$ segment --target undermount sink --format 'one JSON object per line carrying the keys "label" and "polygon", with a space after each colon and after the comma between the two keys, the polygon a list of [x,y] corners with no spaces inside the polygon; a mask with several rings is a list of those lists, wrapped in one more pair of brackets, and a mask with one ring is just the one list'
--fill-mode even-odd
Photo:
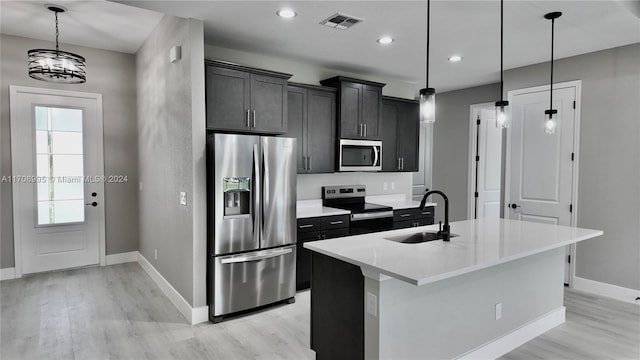
{"label": "undermount sink", "polygon": [[[384,239],[402,243],[411,244],[427,242],[437,240],[442,240],[443,237],[441,233],[437,232],[421,232],[408,235],[396,236],[386,238]],[[459,236],[460,235],[454,234],[450,234],[450,238]]]}

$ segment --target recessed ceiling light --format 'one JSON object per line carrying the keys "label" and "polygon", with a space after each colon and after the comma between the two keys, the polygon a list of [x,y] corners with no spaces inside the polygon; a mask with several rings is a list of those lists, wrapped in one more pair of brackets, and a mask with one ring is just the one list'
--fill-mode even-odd
{"label": "recessed ceiling light", "polygon": [[382,45],[387,45],[393,42],[394,40],[392,37],[388,36],[384,36],[380,38],[376,41]]}
{"label": "recessed ceiling light", "polygon": [[462,60],[462,56],[458,55],[453,55],[447,59],[451,62],[458,62]]}
{"label": "recessed ceiling light", "polygon": [[282,8],[284,9],[280,9],[275,13],[279,16],[286,19],[289,19],[294,17],[298,15],[297,14],[296,12],[292,10],[287,8]]}

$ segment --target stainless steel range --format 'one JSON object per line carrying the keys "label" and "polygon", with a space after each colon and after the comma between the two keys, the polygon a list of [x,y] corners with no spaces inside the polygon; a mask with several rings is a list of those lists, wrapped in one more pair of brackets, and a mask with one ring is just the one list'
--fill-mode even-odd
{"label": "stainless steel range", "polygon": [[210,309],[210,321],[220,322],[226,315],[285,300],[292,302],[295,294],[296,228],[296,140],[291,138],[222,134],[211,134],[208,138],[208,217],[209,256],[208,273],[208,301]]}
{"label": "stainless steel range", "polygon": [[393,229],[393,209],[392,207],[365,202],[366,188],[364,185],[351,185],[347,186],[328,186],[322,188],[323,206],[337,208],[351,211],[350,220],[350,234],[354,235],[382,231]]}

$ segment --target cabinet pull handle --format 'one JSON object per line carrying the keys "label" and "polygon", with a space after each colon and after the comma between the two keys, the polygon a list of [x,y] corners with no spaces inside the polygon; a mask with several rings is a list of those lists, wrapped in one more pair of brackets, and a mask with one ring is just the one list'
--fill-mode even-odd
{"label": "cabinet pull handle", "polygon": [[246,127],[249,128],[250,128],[250,111],[248,108],[246,111]]}
{"label": "cabinet pull handle", "polygon": [[410,214],[401,214],[400,217],[409,217],[412,215]]}
{"label": "cabinet pull handle", "polygon": [[362,123],[359,123],[359,136],[361,136],[362,138],[363,134],[363,130]]}
{"label": "cabinet pull handle", "polygon": [[399,158],[401,159],[401,170],[404,170],[404,159],[403,157]]}
{"label": "cabinet pull handle", "polygon": [[308,166],[307,170],[310,171],[312,170],[311,163],[312,165],[312,158],[310,155],[308,158]]}
{"label": "cabinet pull handle", "polygon": [[397,169],[399,170],[401,169],[400,158],[398,158],[397,161]]}
{"label": "cabinet pull handle", "polygon": [[307,224],[303,225],[299,225],[299,228],[310,228],[314,226],[313,224]]}
{"label": "cabinet pull handle", "polygon": [[333,225],[341,224],[344,222],[340,220],[341,221],[331,221],[330,224]]}
{"label": "cabinet pull handle", "polygon": [[431,212],[424,212],[420,213],[423,215],[431,215]]}
{"label": "cabinet pull handle", "polygon": [[257,127],[256,126],[256,111],[254,108],[253,113],[253,128]]}
{"label": "cabinet pull handle", "polygon": [[322,235],[322,239],[326,239],[326,234],[323,233]]}
{"label": "cabinet pull handle", "polygon": [[306,172],[307,168],[307,161],[308,161],[307,157],[303,157],[303,170],[305,170]]}
{"label": "cabinet pull handle", "polygon": [[367,125],[366,123],[362,125],[364,125],[364,137],[368,136],[367,135]]}

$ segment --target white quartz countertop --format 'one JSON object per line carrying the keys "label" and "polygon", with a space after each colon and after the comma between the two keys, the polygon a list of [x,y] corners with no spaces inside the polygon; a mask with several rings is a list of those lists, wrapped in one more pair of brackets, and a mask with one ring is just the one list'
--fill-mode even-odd
{"label": "white quartz countertop", "polygon": [[384,239],[392,236],[409,235],[424,231],[437,231],[438,225],[434,225],[360,235],[304,243],[304,247],[317,252],[361,267],[363,273],[386,275],[416,285],[422,285],[442,280],[557,248],[602,235],[603,231],[504,219],[481,219],[451,222],[451,232],[460,236],[451,238],[450,243],[439,240],[415,244],[406,244]]}
{"label": "white quartz countertop", "polygon": [[350,211],[346,210],[327,207],[322,206],[322,200],[301,200],[296,202],[297,219],[306,218],[327,216],[338,215],[350,214]]}
{"label": "white quartz countertop", "polygon": [[[404,194],[392,194],[388,195],[380,195],[366,196],[365,201],[369,203],[372,203],[391,207],[395,210],[403,209],[418,208],[420,204],[420,201],[415,201],[411,199],[407,199]],[[438,203],[427,202],[424,206],[436,206]]]}

